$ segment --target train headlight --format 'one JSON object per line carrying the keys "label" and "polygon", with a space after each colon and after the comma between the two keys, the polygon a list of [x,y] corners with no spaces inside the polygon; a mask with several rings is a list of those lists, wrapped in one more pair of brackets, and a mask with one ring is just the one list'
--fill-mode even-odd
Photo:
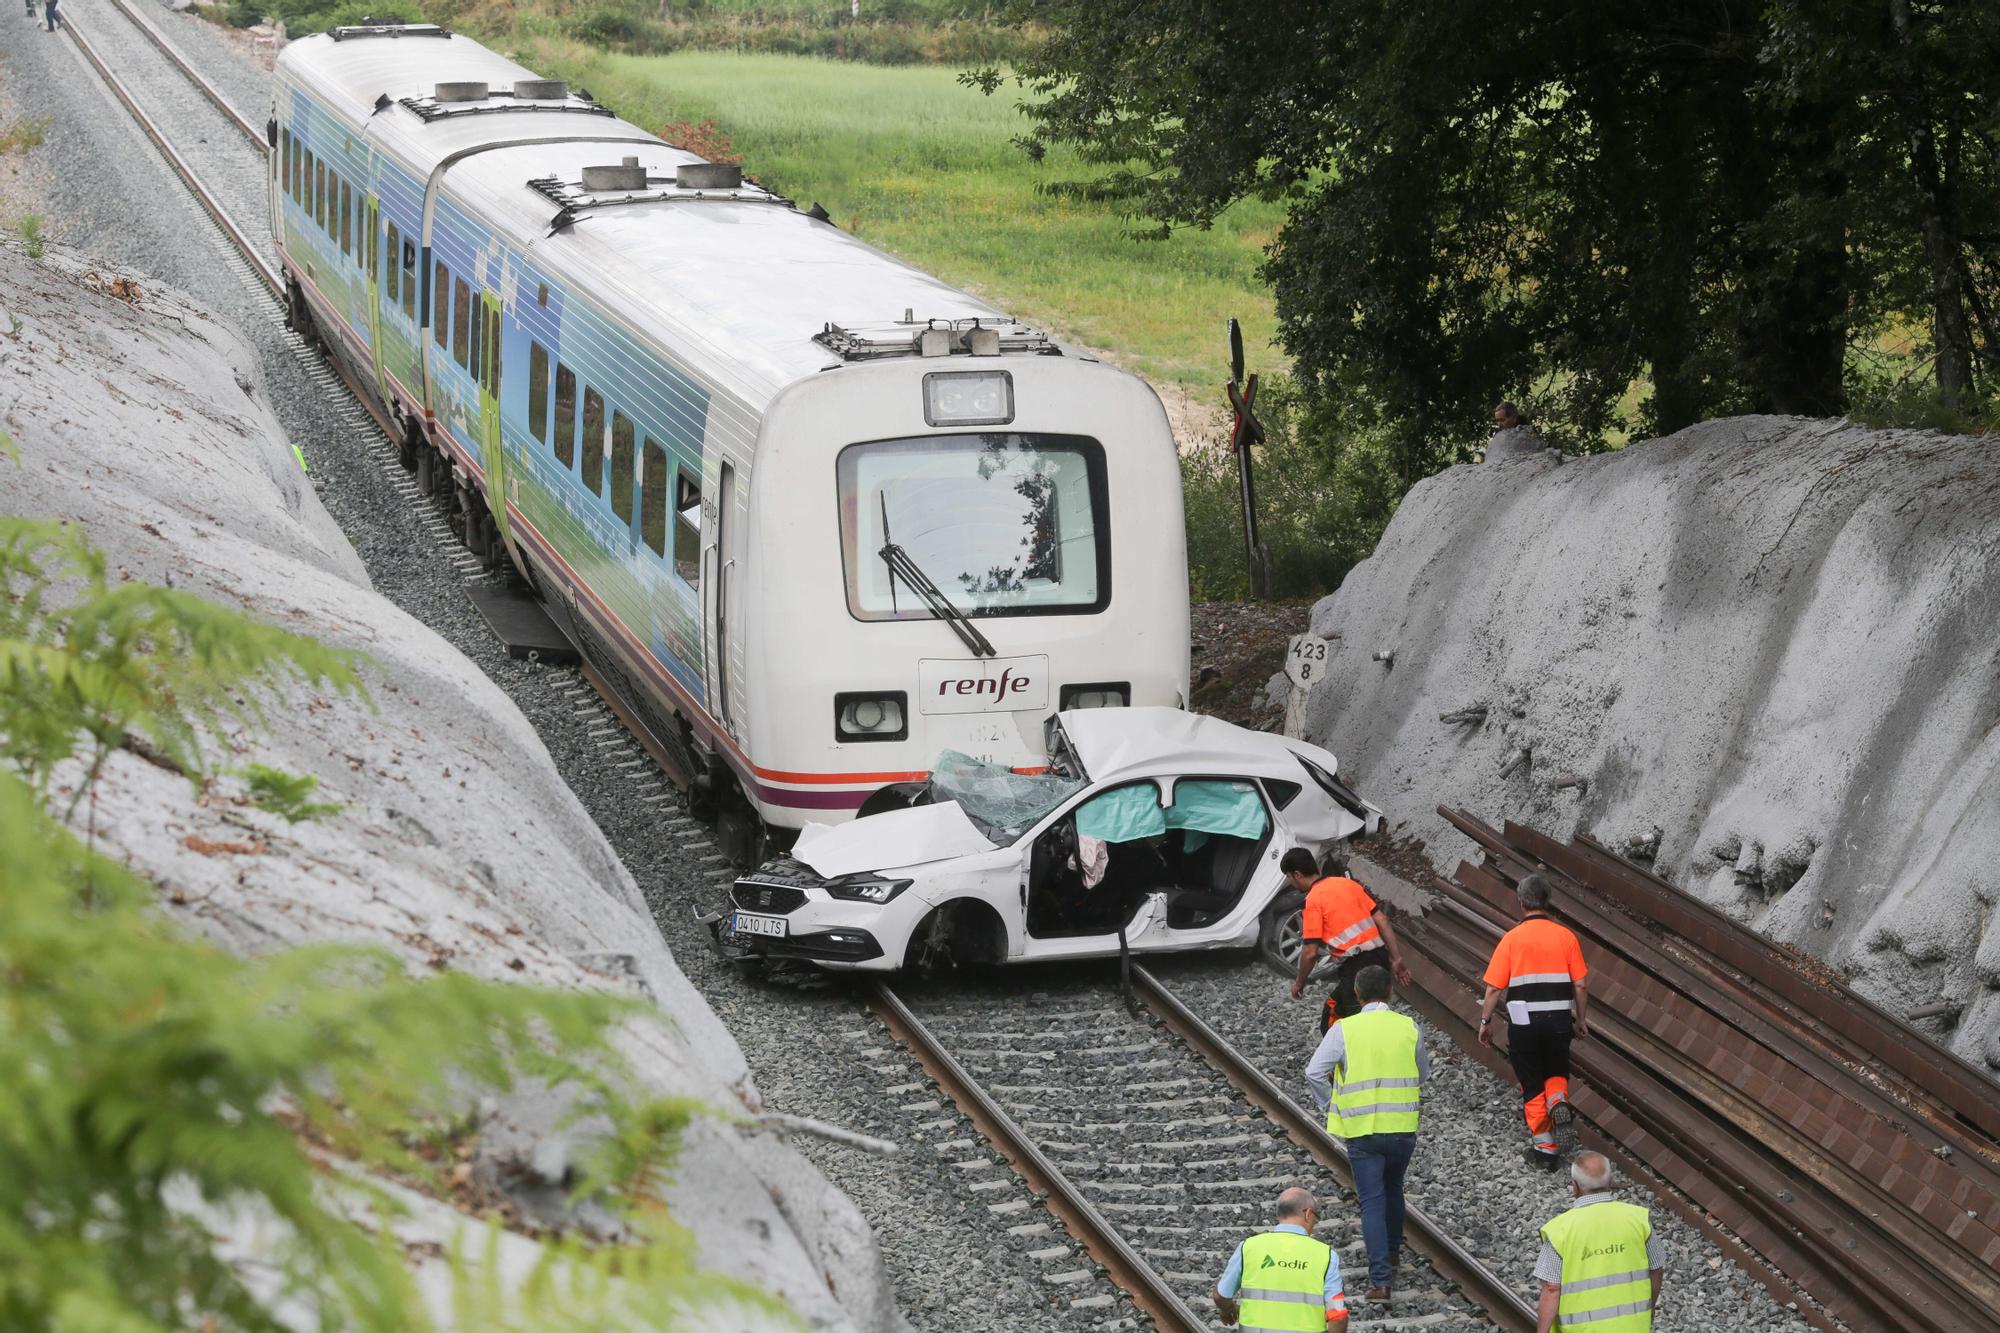
{"label": "train headlight", "polygon": [[1131,689],[1128,682],[1104,682],[1064,686],[1060,694],[1060,709],[1076,709],[1129,706]]}
{"label": "train headlight", "polygon": [[906,739],[908,735],[906,696],[902,691],[870,693],[840,693],[835,696],[836,738],[840,741],[894,741]]}
{"label": "train headlight", "polygon": [[930,426],[1001,425],[1011,423],[1014,418],[1014,397],[1010,372],[990,371],[938,372],[926,374],[923,381],[925,419]]}

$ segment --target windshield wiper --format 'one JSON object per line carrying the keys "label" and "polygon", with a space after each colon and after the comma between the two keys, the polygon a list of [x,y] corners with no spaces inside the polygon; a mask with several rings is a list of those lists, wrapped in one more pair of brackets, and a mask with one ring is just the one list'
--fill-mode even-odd
{"label": "windshield wiper", "polygon": [[945,622],[975,656],[997,657],[997,650],[965,613],[952,603],[941,588],[912,558],[902,546],[890,539],[885,493],[882,497],[882,512],[885,541],[878,554],[890,571],[892,600],[896,580],[900,579],[910,585],[935,617]]}

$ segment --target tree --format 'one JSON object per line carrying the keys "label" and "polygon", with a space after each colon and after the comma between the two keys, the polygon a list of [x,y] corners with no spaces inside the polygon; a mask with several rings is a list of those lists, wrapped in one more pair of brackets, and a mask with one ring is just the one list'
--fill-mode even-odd
{"label": "tree", "polygon": [[[1886,76],[1907,69],[1933,116],[1947,65],[1957,94],[1995,68],[1969,73],[1947,36],[1980,26],[1910,0],[1875,0],[1877,23],[1858,27],[1837,0],[1664,0],[1636,7],[1577,0],[1498,6],[1419,0],[1175,0],[1111,8],[1086,0],[1017,0],[1011,12],[1053,32],[1018,74],[1029,92],[1027,149],[1072,143],[1102,174],[1056,187],[1119,200],[1158,230],[1203,224],[1250,193],[1287,200],[1290,215],[1267,260],[1285,343],[1308,392],[1342,422],[1391,431],[1405,485],[1459,455],[1499,396],[1527,397],[1559,439],[1590,449],[1619,429],[1672,430],[1721,411],[1835,414],[1847,399],[1849,348],[1878,329],[1910,284],[1910,172],[1880,134],[1881,104],[1852,77],[1865,57]],[[1958,167],[1991,150],[1992,121],[1976,126],[1962,97],[1945,123]],[[1955,269],[1969,309],[1984,299],[1962,244]],[[1948,219],[1966,207],[1963,187],[1929,194]],[[1921,8],[1899,56],[1893,11]],[[1651,387],[1635,414],[1622,404],[1636,381]],[[990,69],[973,77],[992,90],[1002,78]],[[1810,53],[1809,78],[1792,68]]]}

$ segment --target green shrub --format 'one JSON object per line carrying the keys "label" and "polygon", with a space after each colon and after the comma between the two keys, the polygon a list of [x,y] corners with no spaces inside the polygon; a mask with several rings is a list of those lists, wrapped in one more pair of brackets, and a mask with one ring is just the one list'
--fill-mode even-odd
{"label": "green shrub", "polygon": [[[694,1270],[691,1239],[667,1215],[658,1190],[697,1104],[683,1100],[626,1102],[613,1089],[622,1067],[606,1040],[612,1027],[645,1011],[631,999],[488,983],[457,972],[414,977],[389,953],[354,947],[300,948],[246,961],[182,934],[154,908],[153,886],[85,846],[42,807],[53,777],[84,765],[79,799],[113,745],[136,746],[195,777],[218,728],[256,717],[258,695],[290,677],[339,692],[359,690],[352,657],[174,590],[107,579],[104,558],[66,525],[0,518],[0,895],[0,1157],[0,1327],[17,1333],[117,1330],[121,1333],[281,1333],[307,1311],[316,1327],[395,1333],[432,1327],[388,1220],[397,1211],[388,1193],[322,1164],[321,1149],[445,1195],[456,1156],[435,1149],[463,1136],[471,1096],[521,1077],[580,1088],[577,1113],[603,1116],[611,1131],[586,1167],[583,1188],[622,1208],[635,1243],[597,1246],[560,1237],[520,1291],[503,1291],[491,1264],[476,1271],[454,1254],[454,1304],[469,1328],[572,1331],[672,1326],[676,1309],[692,1324],[714,1306],[771,1305],[731,1280]],[[228,1235],[256,1232],[254,1283],[216,1251]]]}
{"label": "green shrub", "polygon": [[17,234],[22,238],[28,257],[39,260],[45,253],[45,242],[42,231],[43,218],[37,214],[28,214],[19,219],[16,225]]}
{"label": "green shrub", "polygon": [[[1343,435],[1333,423],[1314,418],[1287,377],[1263,379],[1256,408],[1268,440],[1253,460],[1260,538],[1270,552],[1273,596],[1284,598],[1312,596],[1332,591],[1351,568],[1373,550],[1401,495],[1387,440],[1370,434]],[[1198,600],[1240,599],[1248,595],[1237,461],[1225,442],[1199,444],[1181,456],[1192,592]]]}
{"label": "green shrub", "polygon": [[1957,435],[1985,435],[2000,430],[2000,391],[1972,397],[1953,405],[1946,402],[1933,381],[1926,380],[1920,383],[1898,380],[1865,385],[1854,392],[1847,416],[1856,423],[1879,429],[1898,427],[1928,429]]}

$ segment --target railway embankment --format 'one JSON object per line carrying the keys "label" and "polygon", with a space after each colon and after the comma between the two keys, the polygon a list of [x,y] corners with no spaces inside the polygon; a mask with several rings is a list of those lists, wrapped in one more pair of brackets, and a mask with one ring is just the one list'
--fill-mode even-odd
{"label": "railway embankment", "polygon": [[[363,654],[369,699],[287,694],[260,733],[237,736],[235,764],[259,763],[319,779],[318,796],[341,807],[329,818],[293,824],[253,807],[227,779],[205,791],[131,751],[114,753],[93,799],[96,844],[158,885],[161,910],[187,928],[247,954],[316,941],[364,942],[390,949],[413,969],[457,969],[493,980],[626,992],[656,1003],[669,1021],[632,1027],[626,1050],[647,1094],[696,1097],[722,1112],[692,1127],[668,1201],[696,1239],[699,1263],[749,1280],[819,1328],[899,1328],[870,1231],[853,1204],[788,1144],[750,1121],[762,1105],[739,1046],[675,964],[634,881],[558,773],[537,733],[497,686],[436,634],[376,594],[264,399],[253,354],[228,324],[145,275],[122,272],[52,247],[38,260],[13,243],[0,247],[0,419],[21,457],[0,463],[0,513],[79,523],[117,577],[169,584]],[[548,1096],[527,1089],[485,1104],[470,1172],[487,1201],[547,1227],[576,1224],[562,1185],[581,1145]],[[463,1219],[439,1202],[425,1205],[447,1242]],[[510,1240],[503,1253],[531,1261],[534,1246]]]}
{"label": "railway embankment", "polygon": [[2000,1068],[2000,932],[1991,928],[2000,872],[2000,458],[1991,441],[1788,418],[1720,419],[1612,454],[1557,463],[1551,456],[1446,471],[1413,488],[1373,556],[1313,610],[1311,624],[1331,645],[1324,686],[1307,702],[1306,735],[1334,750],[1401,837],[1419,837],[1447,870],[1470,846],[1436,812],[1441,802],[1566,836],[1582,829],[1774,938],[1825,960],[1890,1011],[1911,1014],[1964,1057]]}

